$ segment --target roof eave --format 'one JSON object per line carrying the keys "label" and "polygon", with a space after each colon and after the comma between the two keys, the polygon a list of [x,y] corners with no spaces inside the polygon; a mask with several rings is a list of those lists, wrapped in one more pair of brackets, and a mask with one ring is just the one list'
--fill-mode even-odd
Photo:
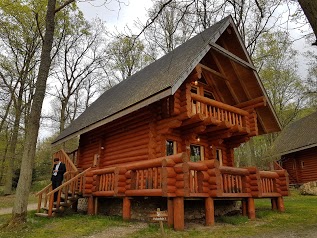
{"label": "roof eave", "polygon": [[75,132],[57,140],[52,142],[51,144],[52,146],[56,146],[69,140],[77,136],[79,136],[87,132],[97,128],[108,123],[126,115],[137,110],[149,105],[166,97],[172,95],[172,88],[168,88],[146,99],[128,107],[116,113],[97,122],[79,130]]}

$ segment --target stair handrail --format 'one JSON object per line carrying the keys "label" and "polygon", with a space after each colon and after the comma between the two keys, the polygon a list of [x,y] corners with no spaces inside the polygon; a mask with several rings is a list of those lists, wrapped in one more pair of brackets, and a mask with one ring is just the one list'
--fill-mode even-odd
{"label": "stair handrail", "polygon": [[[91,167],[88,168],[82,172],[78,174],[74,177],[61,185],[53,190],[46,194],[46,197],[50,197],[49,200],[48,216],[52,216],[53,207],[54,203],[54,196],[53,196],[55,192],[58,192],[57,202],[57,206],[58,208],[60,203],[61,197],[61,193],[62,189],[78,179],[82,177],[90,170],[91,170]],[[82,186],[81,188],[78,190],[82,190]],[[73,192],[75,191],[70,191]]]}
{"label": "stair handrail", "polygon": [[60,150],[54,153],[54,157],[55,157],[59,158],[61,162],[65,163],[66,167],[68,171],[78,171],[77,167],[75,165],[69,157],[67,153],[62,149],[60,149]]}
{"label": "stair handrail", "polygon": [[[40,212],[41,207],[42,203],[43,194],[46,193],[46,194],[50,192],[49,191],[52,189],[52,185],[51,183],[49,184],[44,188],[35,194],[35,196],[39,196],[38,203],[37,212]],[[47,201],[47,197],[45,196],[44,206],[46,206]]]}

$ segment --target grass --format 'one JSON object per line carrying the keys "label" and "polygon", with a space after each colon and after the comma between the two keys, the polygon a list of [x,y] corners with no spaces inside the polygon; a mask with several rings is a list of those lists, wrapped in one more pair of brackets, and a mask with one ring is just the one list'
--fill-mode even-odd
{"label": "grass", "polygon": [[[300,232],[306,232],[313,229],[317,232],[316,226],[317,222],[317,197],[311,196],[300,196],[297,191],[292,191],[292,195],[285,198],[285,202],[286,212],[282,213],[270,210],[270,199],[262,199],[256,200],[256,215],[257,217],[255,221],[251,221],[242,216],[223,216],[217,218],[215,226],[207,227],[198,223],[185,223],[187,229],[181,232],[177,232],[172,229],[165,227],[166,237],[215,237],[219,238],[232,237],[273,237],[282,232],[294,232],[298,237],[302,237]],[[52,219],[36,217],[32,211],[29,215],[27,224],[14,232],[10,231],[0,231],[0,237],[6,238],[23,237],[27,238],[52,237],[80,237],[95,234],[110,227],[124,227],[130,224],[121,220],[121,218],[104,216],[91,216],[75,214],[70,214],[63,217],[56,217]],[[162,237],[158,224],[150,224],[147,228],[139,230],[128,237],[137,238],[146,237],[151,238],[158,237]],[[3,215],[0,218],[0,224],[5,222],[11,216]]]}

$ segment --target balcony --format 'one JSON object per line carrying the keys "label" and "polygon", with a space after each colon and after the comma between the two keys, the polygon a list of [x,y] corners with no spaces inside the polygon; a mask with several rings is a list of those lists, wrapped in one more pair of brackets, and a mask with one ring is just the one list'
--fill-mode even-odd
{"label": "balcony", "polygon": [[[236,107],[229,105],[223,103],[215,100],[204,97],[194,93],[191,93],[191,113],[193,118],[195,118],[195,115],[201,115],[202,119],[206,125],[211,126],[216,126],[216,128],[209,128],[209,130],[213,131],[221,129],[230,129],[237,132],[243,132],[247,133],[250,129],[248,118],[249,118],[249,113],[246,111]],[[190,119],[184,124],[189,124]],[[196,119],[192,119],[193,122]]]}

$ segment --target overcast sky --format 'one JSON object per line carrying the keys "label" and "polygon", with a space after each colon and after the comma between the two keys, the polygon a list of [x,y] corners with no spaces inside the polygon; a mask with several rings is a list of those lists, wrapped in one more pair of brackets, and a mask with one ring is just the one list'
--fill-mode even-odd
{"label": "overcast sky", "polygon": [[147,18],[147,11],[152,5],[152,0],[119,0],[121,1],[113,0],[106,1],[110,3],[104,4],[105,0],[95,0],[91,2],[78,2],[78,5],[83,12],[87,19],[92,19],[97,17],[101,19],[106,22],[107,28],[111,30],[117,28],[119,31],[124,29],[127,24],[131,27],[133,26],[133,22],[139,19],[144,23],[146,22]]}

